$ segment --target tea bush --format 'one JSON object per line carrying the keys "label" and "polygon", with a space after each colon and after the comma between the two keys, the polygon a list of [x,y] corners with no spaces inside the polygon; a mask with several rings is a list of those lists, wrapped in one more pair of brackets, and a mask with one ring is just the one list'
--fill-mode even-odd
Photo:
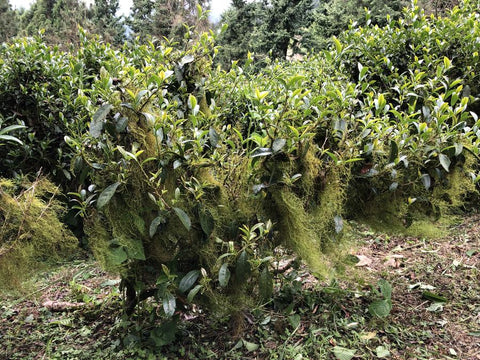
{"label": "tea bush", "polygon": [[[436,219],[440,216],[478,202],[480,126],[477,114],[478,44],[478,2],[468,1],[444,18],[427,17],[416,7],[406,10],[403,19],[388,22],[385,27],[352,28],[335,39],[328,51],[311,55],[300,62],[270,62],[259,72],[251,55],[242,68],[234,63],[228,72],[211,67],[217,51],[213,32],[199,35],[195,40],[187,32],[184,48],[168,42],[133,43],[117,51],[84,35],[82,48],[73,54],[46,47],[39,39],[24,39],[2,47],[0,82],[8,88],[0,110],[7,125],[16,124],[29,127],[18,135],[28,146],[33,133],[37,144],[33,148],[46,173],[61,184],[69,183],[56,177],[59,170],[74,177],[71,206],[84,221],[89,244],[96,258],[108,269],[121,275],[128,313],[143,299],[155,295],[166,317],[171,317],[186,304],[199,303],[229,313],[269,300],[273,291],[273,267],[277,246],[287,247],[304,259],[318,277],[333,274],[336,254],[341,250],[345,218],[353,218],[403,229],[407,226],[421,232],[421,221]],[[22,156],[10,148],[1,166],[11,169],[14,160]],[[53,143],[60,147],[62,156],[43,158],[43,148],[53,151]],[[24,72],[15,72],[14,66],[23,66]],[[454,45],[444,39],[459,39]],[[37,168],[24,166],[25,173]]]}

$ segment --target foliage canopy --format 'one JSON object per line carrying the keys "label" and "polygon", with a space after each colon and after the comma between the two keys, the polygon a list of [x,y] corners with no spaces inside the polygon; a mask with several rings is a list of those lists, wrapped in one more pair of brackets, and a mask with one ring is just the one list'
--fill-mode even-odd
{"label": "foliage canopy", "polygon": [[239,311],[242,307],[268,300],[272,293],[275,257],[279,246],[288,248],[304,258],[318,276],[328,276],[335,270],[335,254],[341,247],[345,219],[373,221],[401,228],[426,219],[433,220],[452,210],[458,211],[478,202],[480,141],[480,122],[478,118],[479,48],[478,1],[467,1],[444,17],[428,16],[417,6],[407,9],[399,20],[388,19],[383,27],[366,23],[365,27],[351,27],[332,40],[328,49],[296,63],[262,59],[267,66],[258,71],[249,53],[242,67],[235,61],[227,72],[212,65],[218,50],[213,32],[194,35],[191,28],[185,28],[184,45],[180,50],[167,42],[128,43],[118,50],[80,31],[81,46],[77,52],[66,52],[45,45],[41,38],[19,39],[0,47],[0,110],[3,126],[16,126],[14,135],[23,142],[15,147],[0,146],[1,172],[14,177],[17,163],[29,175],[41,169],[71,196],[73,210],[82,221],[90,248],[104,267],[121,275],[129,312],[147,296],[155,296],[169,319],[185,304],[197,302],[224,311]]}

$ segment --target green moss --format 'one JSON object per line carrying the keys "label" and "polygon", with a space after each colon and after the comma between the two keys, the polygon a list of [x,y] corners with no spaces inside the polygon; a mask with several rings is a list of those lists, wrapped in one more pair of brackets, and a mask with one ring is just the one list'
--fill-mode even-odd
{"label": "green moss", "polygon": [[271,203],[267,205],[267,212],[276,226],[277,231],[276,235],[280,244],[283,244],[293,250],[303,258],[315,272],[323,274],[328,274],[326,260],[321,250],[321,236],[317,233],[313,222],[311,216],[305,212],[303,201],[291,191],[287,189],[275,189],[270,192],[271,196]]}
{"label": "green moss", "polygon": [[75,251],[77,247],[77,240],[69,230],[59,220],[64,211],[62,204],[55,198],[59,191],[52,183],[45,179],[39,179],[32,183],[23,182],[19,188],[12,181],[0,179],[0,288],[7,289],[13,289],[21,287],[22,281],[32,274],[47,267],[54,262],[68,259]]}
{"label": "green moss", "polygon": [[438,206],[442,213],[448,213],[455,209],[462,208],[465,204],[466,197],[473,194],[478,198],[478,191],[470,176],[469,177],[468,172],[473,170],[478,164],[475,158],[471,154],[467,154],[466,157],[465,162],[462,167],[455,167],[448,176],[445,185],[436,187],[433,192],[432,201],[434,205]]}

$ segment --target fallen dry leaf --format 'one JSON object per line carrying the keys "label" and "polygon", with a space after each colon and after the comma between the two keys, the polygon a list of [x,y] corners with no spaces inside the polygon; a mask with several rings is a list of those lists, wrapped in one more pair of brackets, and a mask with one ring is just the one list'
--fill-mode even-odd
{"label": "fallen dry leaf", "polygon": [[356,257],[360,260],[354,265],[358,267],[365,266],[369,266],[372,262],[373,260],[370,258],[364,255],[356,255]]}
{"label": "fallen dry leaf", "polygon": [[393,254],[395,255],[390,255],[386,257],[386,259],[384,263],[384,265],[396,268],[400,267],[401,262],[400,258],[401,259],[405,257],[403,255]]}
{"label": "fallen dry leaf", "polygon": [[388,258],[390,259],[387,259],[384,263],[385,266],[394,267],[395,267],[395,268],[399,266],[398,262],[393,258]]}
{"label": "fallen dry leaf", "polygon": [[41,305],[51,311],[58,311],[56,312],[67,311],[77,309],[86,305],[86,304],[82,302],[78,303],[67,302],[61,301],[54,301],[48,300],[50,301],[46,301]]}

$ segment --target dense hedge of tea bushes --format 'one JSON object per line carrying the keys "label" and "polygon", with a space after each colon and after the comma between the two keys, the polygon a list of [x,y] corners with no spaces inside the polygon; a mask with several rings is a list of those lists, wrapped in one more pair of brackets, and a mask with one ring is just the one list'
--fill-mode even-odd
{"label": "dense hedge of tea bushes", "polygon": [[443,18],[427,17],[417,8],[407,9],[402,20],[388,22],[385,27],[352,28],[333,40],[329,51],[311,55],[300,62],[271,62],[259,72],[251,55],[242,68],[234,63],[228,72],[211,67],[216,53],[214,34],[199,34],[180,50],[168,43],[129,44],[117,50],[82,33],[82,47],[66,53],[44,45],[40,39],[19,39],[0,48],[0,126],[25,125],[14,133],[24,144],[2,143],[0,147],[1,173],[7,177],[38,172],[56,182],[69,197],[70,213],[81,219],[91,251],[106,268],[121,275],[129,312],[144,298],[155,295],[168,318],[184,304],[197,302],[228,313],[269,299],[273,291],[275,249],[281,245],[300,255],[319,276],[333,273],[346,218],[390,225],[394,229],[416,228],[445,214],[478,205],[480,124],[476,112],[478,108],[478,1],[469,1]]}

